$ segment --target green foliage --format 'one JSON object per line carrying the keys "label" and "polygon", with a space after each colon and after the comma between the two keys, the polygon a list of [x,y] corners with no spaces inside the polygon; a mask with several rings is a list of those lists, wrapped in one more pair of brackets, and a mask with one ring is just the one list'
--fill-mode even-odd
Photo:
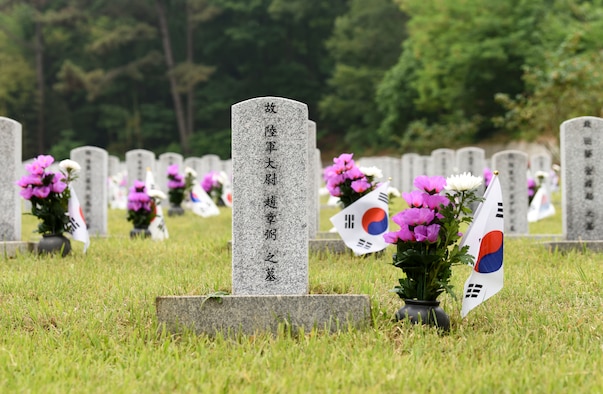
{"label": "green foliage", "polygon": [[584,115],[603,116],[603,100],[599,93],[603,87],[603,74],[600,66],[603,59],[599,46],[600,41],[603,37],[603,9],[598,8],[594,9],[592,4],[586,3],[574,8],[574,20],[565,20],[572,28],[566,28],[567,34],[558,46],[547,52],[539,64],[525,68],[523,78],[528,88],[524,94],[513,96],[506,94],[497,94],[496,99],[507,111],[504,115],[495,118],[496,124],[528,140],[533,140],[541,136],[557,136],[560,124],[565,120]]}
{"label": "green foliage", "polygon": [[326,43],[331,55],[336,63],[331,76],[327,83],[328,89],[323,96],[319,105],[322,124],[326,123],[327,130],[342,136],[342,145],[347,146],[359,154],[367,153],[367,147],[375,147],[383,145],[376,133],[366,131],[375,131],[379,126],[382,117],[375,103],[375,91],[386,70],[394,65],[401,50],[401,43],[405,37],[405,16],[391,0],[352,0],[347,12],[336,19],[333,34]]}

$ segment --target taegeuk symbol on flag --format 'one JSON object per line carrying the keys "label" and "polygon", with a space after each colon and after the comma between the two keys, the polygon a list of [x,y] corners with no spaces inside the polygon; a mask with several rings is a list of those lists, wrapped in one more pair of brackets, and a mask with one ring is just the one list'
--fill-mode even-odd
{"label": "taegeuk symbol on flag", "polygon": [[356,201],[330,219],[344,242],[355,254],[360,255],[380,251],[384,249],[388,246],[382,235],[389,230],[388,200],[389,202],[388,191],[389,182],[385,182],[378,186],[375,190]]}

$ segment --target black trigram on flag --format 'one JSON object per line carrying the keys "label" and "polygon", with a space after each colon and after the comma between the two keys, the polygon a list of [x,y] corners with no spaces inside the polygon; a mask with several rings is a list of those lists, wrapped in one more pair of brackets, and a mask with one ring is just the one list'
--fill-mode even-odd
{"label": "black trigram on flag", "polygon": [[344,227],[344,228],[349,229],[353,229],[354,227],[354,219],[355,215],[353,214],[345,214],[344,217],[344,222],[345,220]]}
{"label": "black trigram on flag", "polygon": [[380,192],[378,198],[378,200],[386,204],[388,204],[389,200],[388,195],[386,193]]}
{"label": "black trigram on flag", "polygon": [[502,202],[498,202],[497,205],[498,205],[497,210],[496,217],[499,218],[503,218],[503,204]]}
{"label": "black trigram on flag", "polygon": [[470,283],[467,287],[467,292],[466,290],[465,298],[477,298],[483,287],[483,285],[479,284]]}
{"label": "black trigram on flag", "polygon": [[363,239],[359,239],[358,242],[357,246],[368,250],[369,249],[371,248],[372,244],[372,243]]}

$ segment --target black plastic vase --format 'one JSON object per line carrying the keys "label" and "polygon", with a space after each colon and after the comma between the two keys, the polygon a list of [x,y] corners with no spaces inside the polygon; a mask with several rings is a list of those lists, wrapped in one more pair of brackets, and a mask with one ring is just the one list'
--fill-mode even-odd
{"label": "black plastic vase", "polygon": [[41,239],[38,243],[37,248],[38,254],[59,254],[63,257],[67,256],[71,250],[71,244],[69,239],[62,234],[43,234]]}
{"label": "black plastic vase", "polygon": [[151,237],[151,233],[149,229],[148,230],[148,225],[147,227],[141,228],[136,227],[131,230],[130,233],[130,237],[131,239],[142,238],[147,238]]}
{"label": "black plastic vase", "polygon": [[405,305],[396,312],[396,320],[400,321],[407,320],[414,324],[423,324],[433,326],[443,330],[444,331],[449,331],[450,327],[450,321],[449,317],[441,307],[439,301],[431,301],[408,299],[404,299]]}

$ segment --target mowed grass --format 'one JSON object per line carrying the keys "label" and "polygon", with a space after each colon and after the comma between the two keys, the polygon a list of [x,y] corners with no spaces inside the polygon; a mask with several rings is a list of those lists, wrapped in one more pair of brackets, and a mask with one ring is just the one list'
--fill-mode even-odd
{"label": "mowed grass", "polygon": [[[397,323],[391,319],[403,302],[390,291],[401,272],[391,265],[392,246],[379,256],[357,257],[352,255],[310,254],[310,293],[368,294],[372,302],[373,326],[364,330],[347,329],[336,334],[313,331],[295,335],[284,328],[276,335],[261,333],[233,338],[198,336],[188,332],[174,335],[159,331],[154,303],[156,295],[200,295],[231,291],[231,256],[227,246],[231,236],[231,216],[229,208],[222,208],[219,217],[201,218],[189,212],[183,217],[166,218],[171,238],[163,242],[129,239],[130,223],[125,220],[125,211],[109,211],[109,237],[93,239],[89,252],[84,256],[80,243],[73,242],[74,251],[67,258],[43,257],[27,254],[0,261],[0,391],[20,393],[300,393],[603,393],[603,257],[598,254],[549,252],[538,239],[505,239],[505,285],[502,291],[471,312],[464,320],[460,318],[461,303],[446,295],[441,303],[451,317],[452,329],[446,336],[431,328]],[[550,234],[561,233],[560,206],[556,216],[530,226],[530,231]],[[453,281],[459,295],[471,268],[455,267]],[[30,239],[37,222],[30,216],[24,216],[23,239]],[[331,228],[328,218],[338,211],[332,208],[321,211],[321,230]],[[398,200],[392,207],[392,214],[402,207]]]}

